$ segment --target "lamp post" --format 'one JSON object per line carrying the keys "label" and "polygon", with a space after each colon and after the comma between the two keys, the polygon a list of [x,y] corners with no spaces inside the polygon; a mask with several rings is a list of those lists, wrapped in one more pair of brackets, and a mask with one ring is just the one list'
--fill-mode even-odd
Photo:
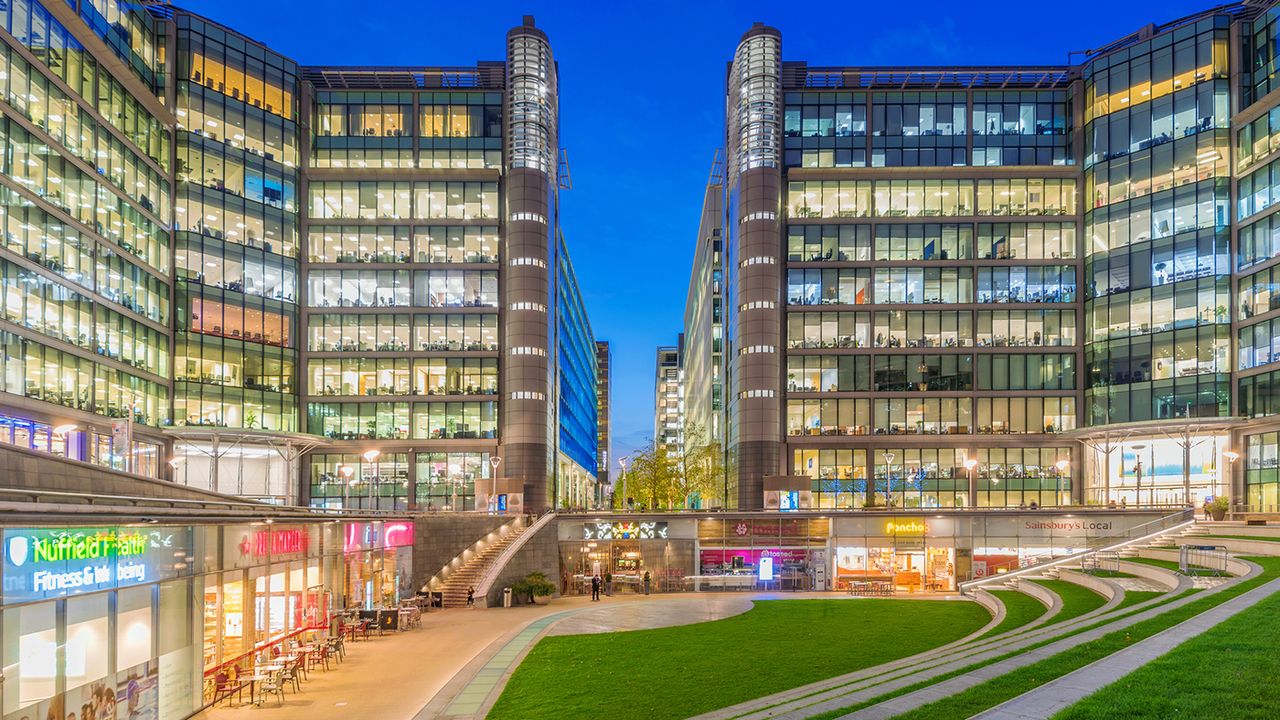
{"label": "lamp post", "polygon": [[495,514],[497,509],[496,488],[496,479],[498,467],[502,461],[501,456],[490,456],[489,462],[491,467],[491,490],[487,505]]}
{"label": "lamp post", "polygon": [[1055,466],[1057,472],[1055,478],[1055,505],[1061,505],[1061,476],[1066,473],[1069,467],[1069,460],[1064,458],[1056,461]]}
{"label": "lamp post", "polygon": [[349,465],[341,465],[338,470],[339,474],[343,477],[343,509],[349,509],[349,500],[348,502],[349,489],[354,486],[355,482],[353,478],[354,468]]}
{"label": "lamp post", "polygon": [[370,509],[375,508],[374,485],[379,483],[377,459],[380,457],[381,451],[377,449],[370,449],[362,454],[362,458],[373,466],[373,478],[369,481],[368,496]]}
{"label": "lamp post", "polygon": [[[1228,460],[1228,469],[1225,483],[1228,497],[1230,495],[1232,482],[1234,477],[1234,463],[1241,457],[1238,452],[1231,450],[1225,450],[1222,455]],[[1217,493],[1217,489],[1215,486],[1215,496]]]}
{"label": "lamp post", "polygon": [[618,459],[620,470],[620,478],[622,482],[623,497],[624,509],[629,509],[629,505],[627,493],[626,464],[628,459],[625,455]]}
{"label": "lamp post", "polygon": [[893,452],[886,451],[882,453],[886,466],[885,485],[886,483],[885,498],[885,504],[887,510],[891,503],[892,465],[893,461],[896,456]]}
{"label": "lamp post", "polygon": [[968,486],[968,502],[971,507],[976,507],[977,503],[977,488],[974,475],[974,470],[977,464],[977,460],[973,458],[967,458],[963,464],[967,472]]}
{"label": "lamp post", "polygon": [[1136,461],[1135,466],[1135,485],[1136,505],[1141,507],[1141,493],[1142,463],[1140,453],[1147,446],[1144,444],[1136,444],[1132,446],[1135,452]]}

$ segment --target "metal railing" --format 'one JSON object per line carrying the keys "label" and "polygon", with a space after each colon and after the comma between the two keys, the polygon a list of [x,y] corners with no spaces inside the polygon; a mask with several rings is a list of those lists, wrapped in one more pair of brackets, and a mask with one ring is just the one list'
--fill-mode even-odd
{"label": "metal railing", "polygon": [[781,511],[776,509],[747,510],[719,508],[612,508],[590,509],[558,508],[554,511],[560,515],[573,516],[698,514],[719,515],[724,514],[781,517],[800,514],[843,515],[871,514],[876,515],[896,514],[969,515],[980,513],[1018,515],[1031,513],[1048,514],[1059,512],[1153,512],[1182,511],[1190,509],[1185,503],[1154,503],[1139,505],[1116,505],[1090,504],[1023,507],[989,506],[935,507],[875,506],[851,508],[827,508],[815,507]]}
{"label": "metal railing", "polygon": [[[61,504],[105,511],[115,508],[145,509],[156,511],[190,511],[223,512],[231,514],[306,519],[327,518],[361,518],[406,517],[412,514],[406,511],[353,509],[273,505],[246,500],[190,499],[92,493],[84,492],[0,487],[0,502],[31,504]],[[22,512],[22,507],[10,507],[10,512]]]}
{"label": "metal railing", "polygon": [[[423,591],[438,591],[455,571],[464,566],[469,558],[483,552],[490,545],[500,541],[511,533],[518,531],[519,526],[528,520],[525,516],[517,516],[499,526],[452,558],[424,584]],[[498,537],[490,538],[495,532]]]}
{"label": "metal railing", "polygon": [[1027,566],[1008,572],[959,583],[958,588],[961,594],[989,583],[1003,583],[1009,579],[1029,574],[1037,574],[1048,568],[1077,561],[1097,553],[1104,553],[1138,541],[1150,539],[1191,524],[1195,522],[1195,509],[1185,507],[1178,511],[1154,520],[1113,533],[1086,540],[1081,550]]}

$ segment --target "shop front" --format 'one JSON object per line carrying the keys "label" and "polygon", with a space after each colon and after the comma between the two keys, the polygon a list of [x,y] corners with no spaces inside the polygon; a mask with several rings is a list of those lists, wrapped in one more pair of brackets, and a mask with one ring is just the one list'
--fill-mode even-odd
{"label": "shop front", "polygon": [[582,595],[591,593],[591,579],[596,576],[608,582],[607,591],[613,593],[644,592],[644,574],[650,575],[650,592],[677,592],[685,589],[686,577],[691,574],[695,555],[695,525],[693,520],[681,519],[666,521],[638,519],[627,521],[562,522],[559,527],[561,567],[560,589],[562,595]]}
{"label": "shop front", "polygon": [[145,527],[4,528],[2,655],[4,682],[0,687],[4,720],[86,717],[185,718],[199,707],[199,668],[195,600],[202,581],[196,572],[205,539],[202,532],[190,527]]}
{"label": "shop front", "polygon": [[832,573],[836,590],[871,593],[953,592],[961,582],[1008,572],[1098,546],[1159,517],[1158,513],[999,513],[986,514],[910,515],[843,517],[834,520]]}
{"label": "shop front", "polygon": [[927,520],[918,516],[870,519],[854,526],[843,519],[835,521],[841,534],[835,539],[834,589],[869,594],[880,594],[955,591],[957,579],[957,553],[954,540],[942,526],[954,522],[943,519]]}
{"label": "shop front", "polygon": [[251,671],[257,658],[295,641],[320,639],[336,631],[339,618],[396,608],[402,598],[410,597],[413,523],[407,521],[230,525],[220,528],[220,571],[206,573],[203,596],[203,672],[206,695],[211,695],[212,681],[218,673],[237,675]]}
{"label": "shop front", "polygon": [[0,696],[3,720],[120,717],[145,720],[182,720],[211,700],[215,675],[251,672],[256,660],[292,640],[318,640],[334,632],[339,614],[392,607],[410,592],[413,524],[407,521],[324,523],[183,526],[13,527],[3,529],[3,598],[0,652],[4,675]]}
{"label": "shop front", "polygon": [[698,569],[692,580],[693,589],[728,590],[827,590],[830,522],[828,518],[769,518],[751,517],[747,518],[707,518],[698,521]]}

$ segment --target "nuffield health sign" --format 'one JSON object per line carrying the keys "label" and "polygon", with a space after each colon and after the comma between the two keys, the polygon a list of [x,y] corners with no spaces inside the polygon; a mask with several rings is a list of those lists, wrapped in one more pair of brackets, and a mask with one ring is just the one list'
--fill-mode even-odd
{"label": "nuffield health sign", "polygon": [[191,567],[190,529],[185,527],[148,529],[97,527],[93,528],[16,528],[3,530],[3,583],[5,604],[84,593],[156,581],[180,574]]}

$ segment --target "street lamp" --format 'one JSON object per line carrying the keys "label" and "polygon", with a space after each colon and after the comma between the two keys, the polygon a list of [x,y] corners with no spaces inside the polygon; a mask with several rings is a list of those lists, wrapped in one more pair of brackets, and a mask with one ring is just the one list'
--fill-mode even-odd
{"label": "street lamp", "polygon": [[339,474],[344,477],[343,488],[343,507],[348,508],[349,504],[348,500],[349,488],[354,486],[356,481],[353,478],[354,468],[349,465],[341,465],[338,470]]}
{"label": "street lamp", "polygon": [[896,456],[893,452],[886,451],[882,453],[886,466],[886,509],[891,505],[892,466],[893,461]]}
{"label": "street lamp", "polygon": [[1224,450],[1223,455],[1228,461],[1229,465],[1227,479],[1227,494],[1230,495],[1230,482],[1234,474],[1234,463],[1240,458],[1240,454],[1238,452],[1231,450]]}
{"label": "street lamp", "polygon": [[369,482],[368,493],[369,504],[371,509],[375,507],[374,488],[375,484],[380,484],[377,461],[381,454],[381,451],[377,449],[371,449],[366,451],[362,454],[362,458],[373,466],[372,478]]}
{"label": "street lamp", "polygon": [[974,479],[974,470],[977,464],[977,460],[973,458],[967,458],[963,464],[967,472],[968,486],[969,491],[968,495],[968,499],[971,506],[977,506],[976,498],[977,490]]}
{"label": "street lamp", "polygon": [[495,513],[497,508],[496,491],[496,479],[498,467],[502,461],[502,457],[494,455],[489,460],[491,468],[491,490],[487,505]]}
{"label": "street lamp", "polygon": [[628,459],[625,455],[618,459],[620,470],[620,477],[622,484],[624,507],[625,509],[629,509],[629,501],[627,493],[626,464]]}
{"label": "street lamp", "polygon": [[[1136,460],[1135,467],[1135,485],[1136,505],[1141,506],[1141,493],[1142,463],[1140,453],[1147,446],[1144,444],[1134,444],[1132,447],[1135,453]],[[1154,487],[1152,493],[1152,498],[1154,495]]]}
{"label": "street lamp", "polygon": [[1067,472],[1070,463],[1068,459],[1064,458],[1055,461],[1055,467],[1057,471],[1055,478],[1055,504],[1061,504],[1061,478],[1063,474]]}

